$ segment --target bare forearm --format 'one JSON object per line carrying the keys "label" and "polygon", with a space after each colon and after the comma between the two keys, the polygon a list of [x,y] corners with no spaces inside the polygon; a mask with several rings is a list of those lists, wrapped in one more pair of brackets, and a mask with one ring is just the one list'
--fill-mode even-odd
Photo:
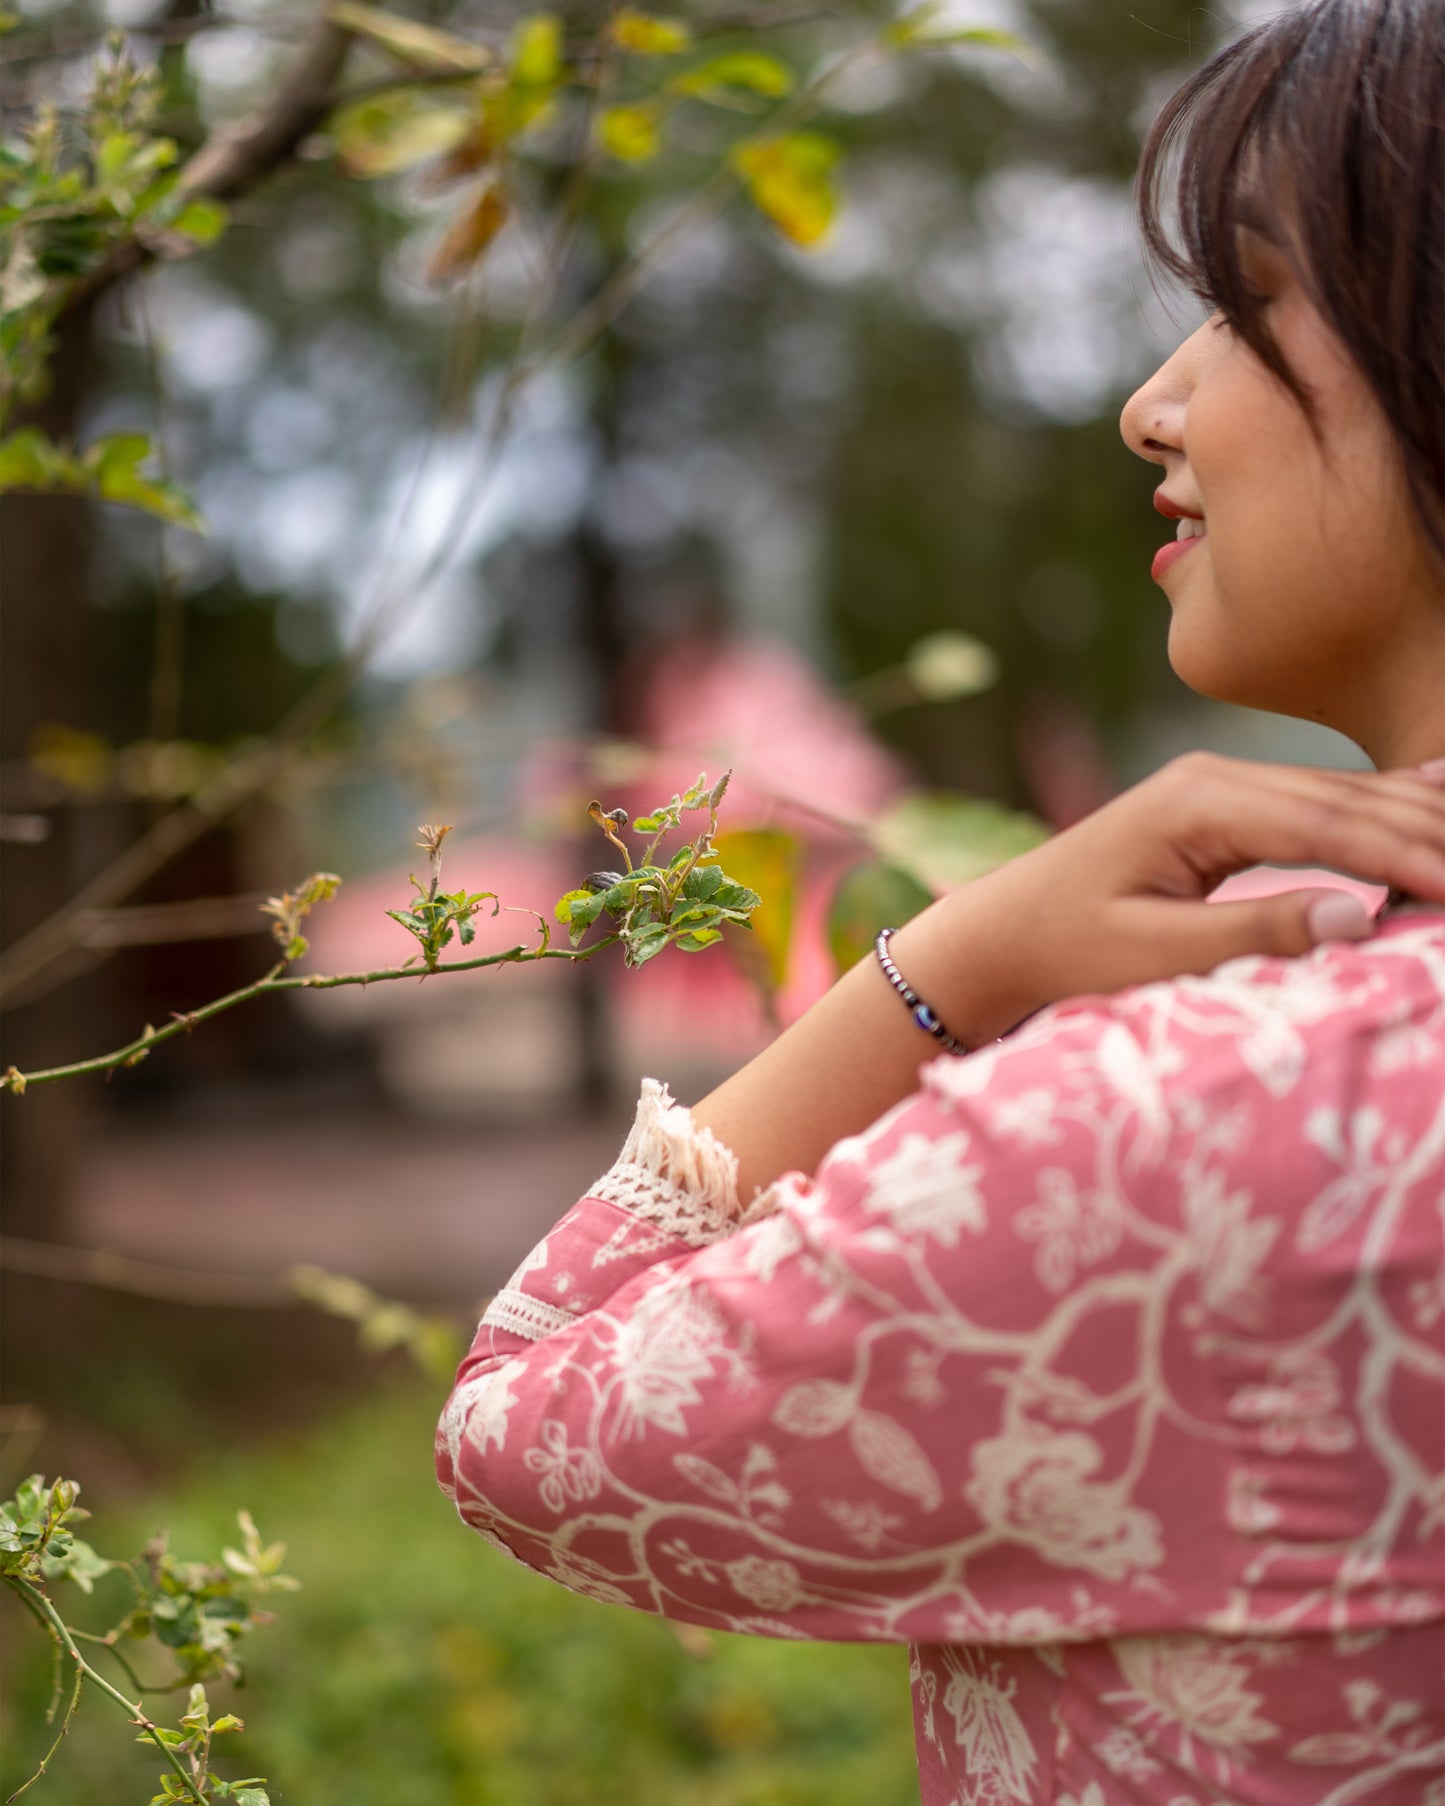
{"label": "bare forearm", "polygon": [[[835,1141],[859,1131],[916,1089],[919,1067],[940,1053],[937,1043],[920,1030],[871,957],[856,965],[812,1008],[757,1057],[693,1108],[694,1120],[712,1130],[739,1158],[739,1196],[745,1200],[787,1170],[811,1172]],[[991,1040],[1034,1007],[1015,996],[989,932],[985,883],[940,901],[897,933],[891,951],[910,984],[935,1008],[952,1034],[972,1047]]]}

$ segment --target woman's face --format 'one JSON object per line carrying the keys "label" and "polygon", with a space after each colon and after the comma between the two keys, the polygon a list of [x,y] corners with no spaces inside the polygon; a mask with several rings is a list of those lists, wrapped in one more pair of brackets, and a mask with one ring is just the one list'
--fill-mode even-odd
{"label": "woman's face", "polygon": [[1307,297],[1284,250],[1253,231],[1242,233],[1243,272],[1250,288],[1267,299],[1266,321],[1287,364],[1314,398],[1320,432],[1318,441],[1296,399],[1216,314],[1195,332],[1125,406],[1120,429],[1132,449],[1164,470],[1159,499],[1202,520],[1204,535],[1154,568],[1171,606],[1169,657],[1176,672],[1193,690],[1218,699],[1328,723],[1355,738],[1381,767],[1445,752],[1445,599],[1411,514],[1405,478],[1390,427],[1360,373]]}

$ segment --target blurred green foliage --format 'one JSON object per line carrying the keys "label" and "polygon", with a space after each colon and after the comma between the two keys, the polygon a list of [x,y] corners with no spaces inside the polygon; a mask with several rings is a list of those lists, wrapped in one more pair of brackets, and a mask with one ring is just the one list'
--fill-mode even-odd
{"label": "blurred green foliage", "polygon": [[[284,1539],[301,1588],[252,1639],[253,1672],[244,1690],[212,1686],[212,1706],[247,1720],[227,1757],[269,1776],[276,1806],[611,1806],[914,1806],[917,1787],[903,1649],[775,1642],[684,1631],[694,1654],[667,1623],[574,1596],[506,1560],[466,1531],[431,1482],[429,1448],[438,1396],[411,1381],[271,1450],[207,1448],[196,1477],[141,1500],[120,1519],[99,1500],[108,1545],[137,1543],[165,1523],[180,1554],[233,1537],[237,1497],[264,1499],[267,1531]],[[154,1752],[127,1749],[100,1706],[78,1718],[42,1789],[47,1806],[130,1806],[154,1782]],[[40,1633],[8,1609],[8,1658],[15,1669],[3,1708],[0,1788],[16,1787],[41,1748],[51,1665]],[[96,1581],[95,1619],[105,1617],[115,1576]]]}

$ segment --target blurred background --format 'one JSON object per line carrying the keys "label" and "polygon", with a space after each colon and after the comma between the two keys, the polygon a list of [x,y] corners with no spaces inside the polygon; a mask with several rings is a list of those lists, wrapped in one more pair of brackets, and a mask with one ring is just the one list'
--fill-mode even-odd
{"label": "blurred background", "polygon": [[[677,107],[657,155],[585,153],[565,105],[526,138],[502,231],[466,210],[444,69],[396,100],[398,44],[362,29],[338,69],[332,105],[263,179],[230,199],[230,230],[195,256],[159,260],[64,316],[39,420],[57,441],[141,430],[210,526],[205,535],[81,497],[10,495],[3,501],[6,1061],[26,1070],[97,1053],[260,975],[273,955],[261,902],[320,869],[345,881],[310,923],[309,971],[398,966],[419,822],[450,821],[445,882],[496,892],[507,913],[480,923],[478,949],[514,945],[604,858],[586,801],[642,809],[731,766],[722,826],[764,900],[757,940],[624,973],[615,955],[242,1005],[128,1070],[4,1097],[5,1489],[36,1467],[79,1477],[116,1554],[168,1521],[175,1544],[226,1535],[241,1504],[286,1542],[305,1589],[258,1638],[245,1762],[307,1802],[907,1802],[915,1787],[902,1653],[691,1640],[535,1583],[465,1535],[430,1488],[428,1441],[447,1361],[483,1299],[614,1155],[644,1071],[695,1097],[822,990],[870,917],[898,919],[938,888],[1077,818],[1187,746],[1336,765],[1362,761],[1329,732],[1201,702],[1168,669],[1166,600],[1150,580],[1156,478],[1118,439],[1120,405],[1200,317],[1190,299],[1156,292],[1136,248],[1129,187],[1142,132],[1173,83],[1263,8],[1144,0],[944,0],[927,29],[1016,32],[1026,54],[971,41],[903,55],[856,55],[894,8],[776,4],[680,8],[698,33],[807,77],[834,69],[816,125],[840,150],[826,232],[715,189],[725,147],[782,93],[757,67],[715,106]],[[10,131],[46,99],[77,105],[110,27],[162,78],[161,126],[187,155],[274,99],[315,32],[310,8],[271,0],[22,0],[0,74]],[[281,723],[287,751],[243,802],[93,907],[86,887],[265,745]],[[95,1701],[39,1792],[57,1801],[123,1799],[124,1733]],[[2,1717],[10,1786],[34,1765],[48,1680],[39,1636],[12,1637]],[[473,46],[515,46],[526,7],[464,0],[396,11]],[[640,258],[635,294],[597,336],[568,331]],[[328,1272],[416,1308],[384,1328]],[[614,8],[564,8],[567,40],[597,38]]]}

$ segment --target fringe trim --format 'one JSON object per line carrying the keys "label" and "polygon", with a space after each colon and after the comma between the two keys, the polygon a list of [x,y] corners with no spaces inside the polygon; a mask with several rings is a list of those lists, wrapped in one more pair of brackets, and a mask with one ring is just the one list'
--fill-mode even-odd
{"label": "fringe trim", "polygon": [[695,1246],[703,1246],[732,1232],[744,1217],[737,1193],[738,1158],[709,1129],[697,1127],[688,1108],[674,1102],[665,1083],[645,1077],[634,1123],[617,1161],[587,1194],[627,1210]]}

